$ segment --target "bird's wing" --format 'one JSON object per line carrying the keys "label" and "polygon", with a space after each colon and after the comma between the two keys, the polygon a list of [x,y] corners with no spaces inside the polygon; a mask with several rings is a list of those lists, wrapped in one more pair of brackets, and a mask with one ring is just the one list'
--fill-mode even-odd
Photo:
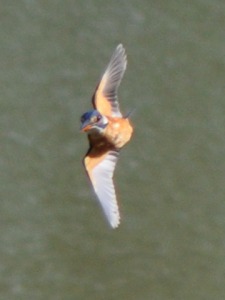
{"label": "bird's wing", "polygon": [[117,163],[119,152],[115,150],[111,150],[106,152],[99,156],[92,155],[91,150],[84,159],[84,164],[98,199],[101,205],[105,215],[108,221],[112,228],[117,228],[120,222],[120,217],[118,205],[116,198],[115,190],[113,180],[113,175],[116,163]]}
{"label": "bird's wing", "polygon": [[120,43],[115,50],[107,67],[96,89],[92,99],[93,104],[94,108],[98,110],[101,114],[116,117],[122,117],[122,115],[119,108],[119,104],[117,98],[117,91],[123,76],[126,69],[127,61],[125,50]]}

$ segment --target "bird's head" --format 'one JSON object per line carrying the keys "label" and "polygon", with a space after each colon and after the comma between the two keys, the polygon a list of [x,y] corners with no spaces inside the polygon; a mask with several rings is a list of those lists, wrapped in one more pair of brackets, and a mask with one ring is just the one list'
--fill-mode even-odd
{"label": "bird's head", "polygon": [[93,110],[83,114],[81,117],[81,131],[85,132],[92,131],[102,132],[105,127],[107,126],[108,122],[107,118],[99,113],[97,110]]}

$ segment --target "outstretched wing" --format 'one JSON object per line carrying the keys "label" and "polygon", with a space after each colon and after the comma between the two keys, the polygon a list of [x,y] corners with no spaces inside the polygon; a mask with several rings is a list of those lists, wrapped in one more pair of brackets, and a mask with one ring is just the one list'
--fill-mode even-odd
{"label": "outstretched wing", "polygon": [[111,150],[99,156],[92,156],[91,153],[86,156],[84,160],[84,164],[98,199],[102,207],[104,213],[108,221],[112,228],[117,228],[120,222],[120,217],[118,205],[116,198],[115,190],[113,180],[113,175],[116,163],[117,163],[119,152],[115,150]]}
{"label": "outstretched wing", "polygon": [[117,91],[123,76],[126,69],[127,61],[125,50],[120,43],[115,50],[107,67],[96,89],[92,99],[93,104],[94,108],[98,110],[101,114],[116,117],[122,117],[117,99]]}

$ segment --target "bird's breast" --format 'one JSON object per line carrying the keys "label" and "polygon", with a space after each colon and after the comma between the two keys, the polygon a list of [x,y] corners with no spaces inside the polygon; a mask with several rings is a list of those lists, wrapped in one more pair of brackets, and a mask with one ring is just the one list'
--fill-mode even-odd
{"label": "bird's breast", "polygon": [[133,130],[132,126],[130,124],[129,120],[124,118],[108,118],[109,120],[109,122],[104,132],[104,134],[108,141],[113,144],[117,149],[121,148],[130,140]]}

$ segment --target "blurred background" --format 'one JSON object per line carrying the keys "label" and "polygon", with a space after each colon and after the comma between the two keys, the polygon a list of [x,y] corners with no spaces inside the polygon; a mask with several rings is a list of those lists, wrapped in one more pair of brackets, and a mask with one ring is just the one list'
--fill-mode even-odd
{"label": "blurred background", "polygon": [[[225,158],[225,2],[221,0],[162,1],[144,0],[117,1],[89,0],[2,0],[0,12],[0,122],[1,126],[0,167],[0,298],[5,300],[78,299],[131,299],[175,300],[224,299],[225,291]],[[120,43],[124,43],[128,57],[128,68],[119,90],[119,96],[122,110],[125,114],[134,108],[132,117],[135,133],[131,143],[122,151],[115,178],[122,215],[122,225],[116,230],[111,230],[105,220],[89,185],[81,161],[88,147],[86,136],[78,131],[80,115],[91,108],[91,97],[97,83],[114,49]]]}

